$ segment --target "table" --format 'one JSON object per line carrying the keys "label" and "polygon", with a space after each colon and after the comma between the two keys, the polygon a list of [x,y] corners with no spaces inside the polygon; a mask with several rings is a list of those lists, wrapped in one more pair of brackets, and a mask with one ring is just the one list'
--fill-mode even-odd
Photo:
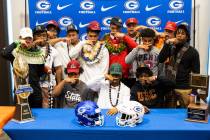
{"label": "table", "polygon": [[[43,139],[58,140],[62,140],[66,139],[77,140],[83,139],[84,140],[112,140],[110,139],[117,140],[168,140],[210,140],[210,124],[200,123],[191,122],[185,121],[186,113],[186,109],[152,109],[150,114],[146,114],[142,123],[136,127],[132,128],[128,127],[120,127],[116,125],[115,120],[115,116],[109,116],[105,115],[105,123],[103,127],[85,127],[78,124],[75,119],[74,110],[72,109],[32,109],[33,114],[35,117],[35,121],[30,123],[20,124],[11,121],[3,128],[6,132],[12,139],[17,140],[39,140]],[[106,110],[103,110],[103,114],[105,114]]]}

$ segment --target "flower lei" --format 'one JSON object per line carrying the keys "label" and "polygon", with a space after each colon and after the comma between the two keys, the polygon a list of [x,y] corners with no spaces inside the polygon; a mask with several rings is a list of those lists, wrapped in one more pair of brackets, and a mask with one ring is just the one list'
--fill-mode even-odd
{"label": "flower lei", "polygon": [[108,50],[110,53],[121,53],[126,47],[126,45],[122,42],[124,41],[120,41],[120,43],[118,44],[114,44],[108,34],[105,38],[105,46]]}
{"label": "flower lei", "polygon": [[16,42],[17,47],[14,49],[12,53],[14,56],[15,58],[18,54],[19,55],[25,59],[28,64],[43,64],[44,62],[44,52],[42,50],[38,49],[32,51],[25,49],[21,47],[19,42]]}
{"label": "flower lei", "polygon": [[102,47],[101,43],[99,41],[94,45],[96,46],[92,46],[89,44],[85,43],[83,47],[82,46],[81,57],[86,63],[91,64],[98,62],[100,58],[100,55],[99,55],[101,51]]}

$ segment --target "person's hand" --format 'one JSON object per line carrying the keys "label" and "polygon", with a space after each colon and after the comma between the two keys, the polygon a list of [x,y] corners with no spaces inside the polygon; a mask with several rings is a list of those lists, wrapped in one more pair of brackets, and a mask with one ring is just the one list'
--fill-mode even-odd
{"label": "person's hand", "polygon": [[165,41],[166,44],[175,45],[179,42],[177,38],[172,38]]}
{"label": "person's hand", "polygon": [[113,75],[105,74],[105,79],[111,81],[112,81],[115,79],[111,76]]}
{"label": "person's hand", "polygon": [[33,42],[33,46],[40,45],[43,41],[44,43],[44,39],[38,39],[34,41]]}
{"label": "person's hand", "polygon": [[44,66],[44,72],[48,74],[51,74],[52,72],[51,68],[48,66]]}
{"label": "person's hand", "polygon": [[61,41],[68,43],[67,44],[68,47],[71,43],[71,39],[68,37],[64,37],[60,39],[62,40]]}
{"label": "person's hand", "polygon": [[65,83],[68,83],[73,84],[75,83],[80,79],[76,78],[72,78],[68,77],[64,79]]}
{"label": "person's hand", "polygon": [[150,76],[152,77],[148,77],[148,81],[151,82],[156,80],[157,78],[157,76]]}
{"label": "person's hand", "polygon": [[146,114],[150,113],[150,109],[146,106],[144,106],[144,114]]}
{"label": "person's hand", "polygon": [[122,38],[126,35],[124,33],[117,32],[113,35],[117,38],[123,39]]}
{"label": "person's hand", "polygon": [[152,46],[152,44],[147,44],[149,45],[140,44],[142,45],[138,45],[137,47],[145,50],[146,51],[150,49],[150,46]]}
{"label": "person's hand", "polygon": [[112,107],[114,108],[109,109],[107,113],[107,115],[116,115],[114,114],[118,113],[118,111],[116,107]]}

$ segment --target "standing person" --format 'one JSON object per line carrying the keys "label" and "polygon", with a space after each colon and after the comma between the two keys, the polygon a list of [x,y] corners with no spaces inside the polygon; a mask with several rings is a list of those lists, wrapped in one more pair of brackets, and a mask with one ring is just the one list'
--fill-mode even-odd
{"label": "standing person", "polygon": [[[38,41],[37,46],[39,49],[40,47],[42,51],[45,52],[45,66],[47,70],[47,74],[46,74],[41,77],[40,83],[42,90],[43,102],[42,104],[43,108],[48,108],[49,106],[49,86],[54,86],[61,81],[62,77],[62,70],[61,66],[62,66],[60,59],[60,57],[56,49],[54,48],[47,42],[48,38],[47,32],[46,28],[42,25],[39,25],[35,27],[33,31],[34,41]],[[49,82],[49,78],[51,78],[50,80]]]}
{"label": "standing person", "polygon": [[46,26],[47,29],[48,39],[53,39],[58,38],[60,32],[60,28],[58,24],[55,20],[49,20]]}
{"label": "standing person", "polygon": [[28,63],[29,67],[29,77],[28,81],[30,85],[33,89],[33,93],[29,95],[29,103],[30,107],[35,108],[41,108],[42,106],[42,97],[40,83],[39,85],[40,78],[44,73],[44,52],[39,48],[37,46],[38,41],[34,41],[33,43],[33,36],[31,28],[25,27],[20,30],[20,36],[18,41],[14,42],[10,45],[2,50],[1,55],[8,60],[13,64],[14,59],[16,56],[20,56],[21,57]]}
{"label": "standing person", "polygon": [[[84,71],[80,76],[80,78],[83,82],[87,83],[90,80],[98,76],[108,73],[109,63],[109,54],[107,48],[98,40],[99,38],[100,31],[101,31],[99,23],[97,21],[94,21],[90,22],[87,28],[87,36],[88,40],[82,41],[69,51],[71,52],[69,53],[71,58],[77,58],[80,62],[81,66],[83,67]],[[94,73],[94,77],[93,75]]]}
{"label": "standing person", "polygon": [[154,30],[153,30],[149,28],[146,28],[141,31],[142,43],[142,44],[137,47],[130,52],[126,57],[125,60],[127,64],[133,64],[133,69],[134,73],[136,73],[136,69],[142,64],[144,64],[148,66],[155,76],[157,76],[158,70],[158,65],[157,67],[158,61],[159,50],[154,46],[154,41],[156,36]]}
{"label": "standing person", "polygon": [[54,88],[53,92],[53,96],[56,97],[57,97],[58,105],[59,108],[72,108],[76,106],[79,102],[86,100],[90,100],[90,98],[88,98],[88,92],[89,90],[85,83],[80,80],[79,79],[80,74],[83,72],[83,68],[82,68],[77,60],[72,60],[67,64],[66,71],[66,72],[68,76],[63,80]]}
{"label": "standing person", "polygon": [[129,18],[126,20],[127,34],[127,35],[133,39],[137,44],[140,44],[141,43],[141,39],[140,32],[139,33],[136,29],[139,23],[137,19],[135,18]]}
{"label": "standing person", "polygon": [[130,65],[125,63],[125,58],[129,52],[129,50],[131,50],[137,46],[137,44],[132,38],[127,35],[126,35],[123,33],[121,33],[122,24],[122,20],[118,17],[113,17],[110,22],[110,28],[111,32],[103,37],[103,39],[105,43],[105,45],[109,52],[109,65],[114,64],[112,63],[117,63],[121,64],[122,68],[122,81],[125,85],[129,86],[130,81],[129,81],[128,77],[129,73]]}
{"label": "standing person", "polygon": [[88,82],[87,85],[89,88],[97,92],[98,92],[99,97],[97,103],[100,109],[109,109],[107,113],[107,114],[112,115],[116,114],[118,111],[117,106],[118,108],[118,105],[122,104],[130,100],[130,89],[120,81],[120,80],[122,76],[122,66],[118,63],[114,63],[110,66],[109,73],[104,76],[99,77],[93,80]]}
{"label": "standing person", "polygon": [[190,73],[200,73],[200,64],[199,55],[196,49],[192,47],[189,45],[190,39],[190,33],[189,26],[185,23],[179,24],[175,32],[175,38],[170,39],[166,40],[165,44],[163,48],[160,53],[159,58],[158,58],[160,63],[163,63],[169,56],[169,63],[166,68],[166,77],[170,80],[175,82],[176,83],[176,87],[175,91],[178,96],[180,97],[179,104],[182,107],[187,107],[187,106],[189,102],[188,98],[188,94],[191,93],[191,89],[189,85],[189,81]]}
{"label": "standing person", "polygon": [[66,41],[61,41],[55,44],[54,46],[58,52],[61,58],[62,67],[63,71],[63,78],[66,78],[67,76],[64,71],[64,70],[66,67],[68,63],[72,58],[70,56],[70,50],[76,46],[80,41],[79,38],[79,31],[74,24],[71,24],[67,26],[67,28]]}
{"label": "standing person", "polygon": [[165,41],[167,40],[175,37],[175,33],[177,26],[178,25],[174,22],[170,21],[168,21],[165,26],[164,28],[164,32],[159,34],[156,40],[155,45],[157,48],[161,50],[163,48],[164,44]]}

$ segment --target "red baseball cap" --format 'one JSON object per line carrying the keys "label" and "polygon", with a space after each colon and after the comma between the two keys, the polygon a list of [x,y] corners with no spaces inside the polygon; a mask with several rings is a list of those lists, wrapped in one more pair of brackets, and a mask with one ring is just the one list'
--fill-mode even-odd
{"label": "red baseball cap", "polygon": [[72,73],[77,73],[78,74],[80,70],[80,63],[76,60],[71,60],[67,65],[67,74]]}
{"label": "red baseball cap", "polygon": [[135,18],[129,18],[128,20],[127,18],[126,25],[127,25],[131,23],[138,24],[138,20]]}
{"label": "red baseball cap", "polygon": [[176,31],[177,25],[175,22],[168,21],[166,24],[165,28],[163,29],[171,30],[172,31]]}
{"label": "red baseball cap", "polygon": [[101,31],[100,25],[97,21],[93,21],[91,22],[90,22],[87,28],[94,31]]}
{"label": "red baseball cap", "polygon": [[49,20],[46,27],[47,28],[51,25],[55,26],[57,31],[60,32],[60,29],[58,23],[54,20]]}

